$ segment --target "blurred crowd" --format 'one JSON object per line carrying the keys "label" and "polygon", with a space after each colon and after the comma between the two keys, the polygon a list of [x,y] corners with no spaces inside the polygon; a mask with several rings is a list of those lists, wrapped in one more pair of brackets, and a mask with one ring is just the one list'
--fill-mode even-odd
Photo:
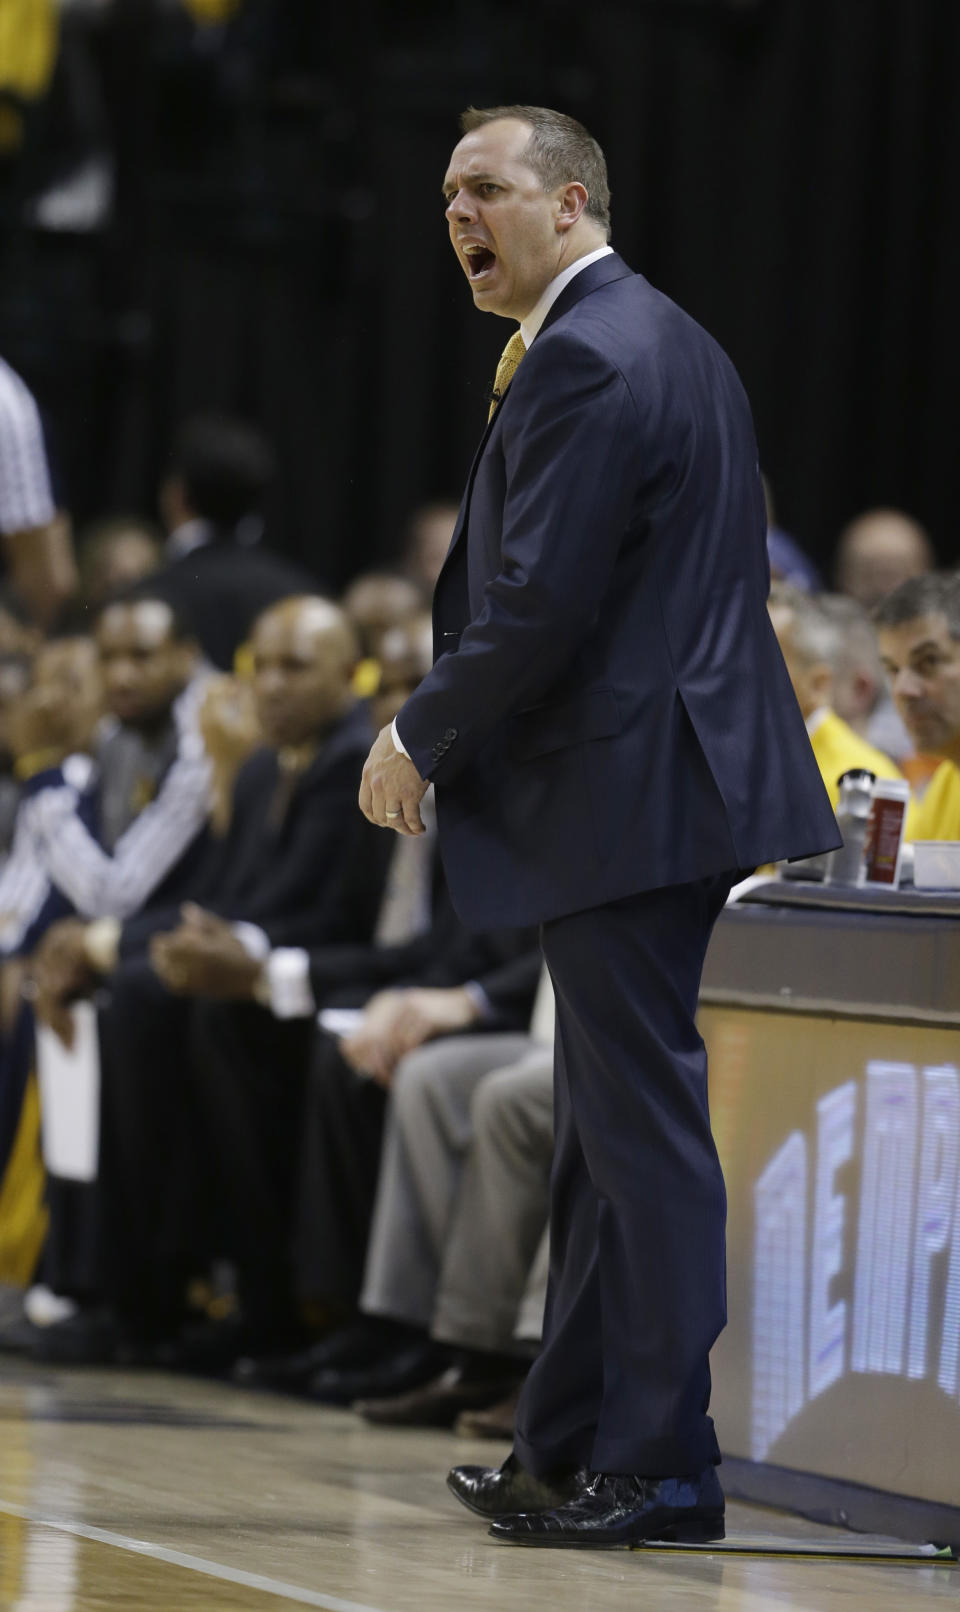
{"label": "blurred crowd", "polygon": [[[425,837],[397,837],[372,828],[356,809],[360,770],[375,733],[391,721],[432,661],[429,599],[457,518],[444,503],[418,510],[394,570],[359,575],[339,600],[270,549],[261,511],[274,464],[269,444],[241,422],[214,416],[186,420],[173,443],[157,500],[160,525],[114,517],[81,534],[75,563],[67,518],[53,507],[39,451],[31,460],[29,405],[21,395],[23,434],[15,440],[0,416],[0,511],[7,565],[0,610],[0,1348],[52,1362],[158,1363],[355,1406],[371,1421],[510,1435],[517,1395],[540,1335],[549,1257],[547,1226],[552,1143],[552,1000],[534,932],[468,934],[450,904],[439,859],[432,792],[424,799]],[[839,535],[832,592],[823,591],[814,565],[770,519],[771,616],[828,790],[852,767],[911,781],[911,837],[960,839],[960,582],[936,570],[930,538],[902,511],[871,510]],[[93,1166],[52,1157],[49,1063],[71,1063],[97,1141]]]}

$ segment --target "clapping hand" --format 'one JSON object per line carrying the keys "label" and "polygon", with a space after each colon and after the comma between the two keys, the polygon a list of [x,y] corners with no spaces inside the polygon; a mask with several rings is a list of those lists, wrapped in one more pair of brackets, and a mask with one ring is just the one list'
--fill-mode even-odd
{"label": "clapping hand", "polygon": [[186,903],[181,910],[182,922],[175,931],[154,937],[150,949],[151,964],[160,980],[173,994],[202,996],[222,1000],[250,999],[261,972],[261,962],[249,954],[228,922],[192,903]]}

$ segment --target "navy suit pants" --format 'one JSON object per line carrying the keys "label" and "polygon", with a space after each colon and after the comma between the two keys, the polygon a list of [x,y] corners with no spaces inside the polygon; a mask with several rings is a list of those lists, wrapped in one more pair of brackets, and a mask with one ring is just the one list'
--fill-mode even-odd
{"label": "navy suit pants", "polygon": [[552,1183],[551,1266],[542,1351],[528,1378],[518,1413],[516,1452],[523,1465],[540,1476],[565,1465],[654,1477],[690,1475],[720,1457],[709,1406],[709,1351],[725,1322],[725,1188],[709,1122],[706,1053],[694,1021],[709,936],[736,876],[732,874],[647,892],[544,924],[540,937],[558,1002],[555,1077],[556,1148]]}

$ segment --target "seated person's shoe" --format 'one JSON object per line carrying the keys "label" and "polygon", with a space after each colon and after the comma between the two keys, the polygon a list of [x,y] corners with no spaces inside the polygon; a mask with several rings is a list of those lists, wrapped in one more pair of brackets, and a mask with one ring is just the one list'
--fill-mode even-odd
{"label": "seated person's shoe", "polygon": [[724,1499],[715,1467],[711,1465],[695,1476],[684,1478],[646,1478],[630,1475],[593,1473],[575,1497],[552,1509],[497,1518],[490,1527],[490,1536],[503,1542],[543,1547],[626,1548],[654,1541],[677,1543],[703,1543],[724,1538]]}
{"label": "seated person's shoe", "polygon": [[425,1337],[425,1333],[374,1318],[361,1317],[354,1321],[338,1327],[307,1347],[292,1353],[240,1359],[234,1371],[234,1380],[245,1386],[267,1387],[299,1394],[307,1391],[309,1383],[321,1373],[348,1371],[357,1372],[370,1368],[397,1350],[405,1335]]}
{"label": "seated person's shoe", "polygon": [[380,1425],[452,1428],[461,1412],[490,1406],[502,1399],[504,1384],[502,1376],[483,1379],[459,1364],[454,1364],[425,1384],[406,1393],[384,1398],[372,1398],[355,1401],[353,1408],[368,1421]]}
{"label": "seated person's shoe", "polygon": [[584,1470],[564,1469],[543,1478],[537,1478],[522,1467],[515,1455],[511,1454],[500,1468],[476,1466],[455,1466],[448,1475],[447,1486],[460,1502],[477,1515],[488,1518],[512,1517],[515,1513],[546,1511],[559,1507],[579,1493],[587,1481],[588,1475]]}
{"label": "seated person's shoe", "polygon": [[[191,1320],[183,1325],[175,1336],[158,1343],[156,1351],[156,1363],[165,1369],[176,1370],[203,1375],[222,1375],[231,1373],[239,1359],[265,1352],[268,1345],[262,1328],[253,1328],[240,1314],[223,1319]],[[291,1340],[281,1334],[279,1340],[289,1346]]]}
{"label": "seated person's shoe", "polygon": [[33,1340],[29,1351],[34,1359],[45,1364],[82,1365],[121,1364],[127,1345],[127,1340],[116,1315],[106,1307],[80,1307],[75,1313],[49,1325],[33,1327],[32,1332]]}
{"label": "seated person's shoe", "polygon": [[454,1425],[454,1431],[457,1437],[514,1440],[516,1420],[521,1390],[520,1385],[487,1409],[462,1412]]}
{"label": "seated person's shoe", "polygon": [[449,1363],[449,1351],[425,1337],[419,1341],[401,1346],[364,1370],[321,1370],[313,1375],[303,1389],[305,1396],[317,1402],[334,1405],[351,1405],[360,1400],[377,1400],[408,1392],[430,1381]]}

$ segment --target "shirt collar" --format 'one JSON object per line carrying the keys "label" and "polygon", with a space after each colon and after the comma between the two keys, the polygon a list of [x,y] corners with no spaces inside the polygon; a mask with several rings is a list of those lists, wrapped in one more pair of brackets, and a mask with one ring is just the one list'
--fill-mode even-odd
{"label": "shirt collar", "polygon": [[613,249],[610,245],[605,245],[578,259],[551,280],[532,311],[520,325],[520,332],[523,338],[525,348],[528,349],[539,332],[550,309],[565,287],[583,270],[606,255],[612,255]]}
{"label": "shirt collar", "polygon": [[166,544],[166,552],[168,560],[174,560],[183,557],[198,548],[206,546],[213,541],[214,533],[210,522],[200,518],[192,518],[182,523],[169,534]]}

